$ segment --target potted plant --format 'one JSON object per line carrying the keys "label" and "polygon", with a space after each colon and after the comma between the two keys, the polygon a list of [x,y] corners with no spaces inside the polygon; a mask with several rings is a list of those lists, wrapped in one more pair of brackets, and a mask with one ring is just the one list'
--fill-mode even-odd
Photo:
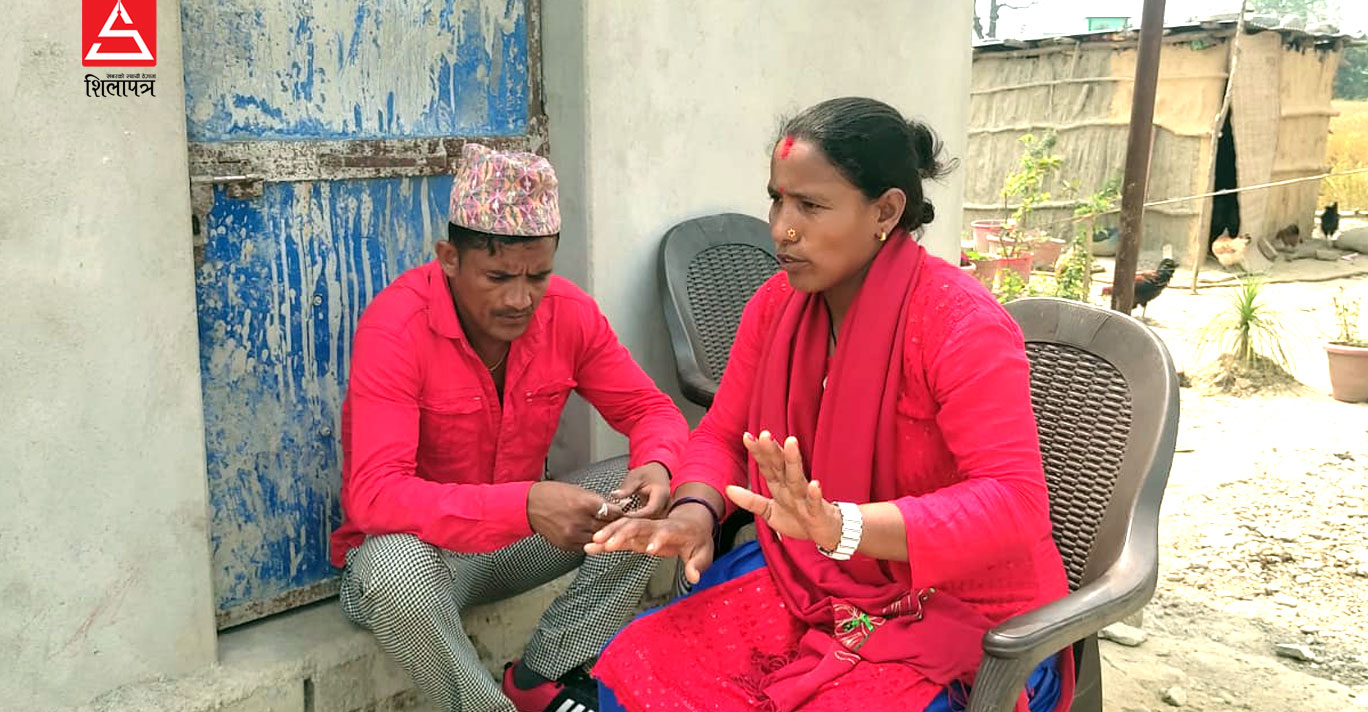
{"label": "potted plant", "polygon": [[1002,219],[983,219],[970,222],[972,231],[975,250],[984,254],[990,250],[990,238],[1000,234],[1006,221]]}
{"label": "potted plant", "polygon": [[1001,257],[1000,268],[1010,269],[1018,274],[1023,281],[1029,281],[1035,255],[1034,250],[1036,245],[1043,237],[1043,233],[1022,228],[1014,218],[1007,221],[998,235],[989,237],[989,243]]}
{"label": "potted plant", "polygon": [[991,289],[994,283],[1002,259],[997,255],[979,252],[971,249],[962,252],[962,262],[966,260],[972,265],[973,274],[983,284]]}
{"label": "potted plant", "polygon": [[975,272],[976,268],[969,256],[969,252],[974,252],[974,250],[967,248],[962,248],[960,252],[959,262],[959,266],[962,271],[972,276]]}
{"label": "potted plant", "polygon": [[[1023,150],[1016,169],[1006,177],[1001,193],[1004,199],[1017,198],[1018,204],[994,240],[993,235],[988,238],[990,244],[995,244],[1003,257],[1004,266],[1016,271],[1027,283],[1034,263],[1036,246],[1049,240],[1049,235],[1038,229],[1031,229],[1029,219],[1034,210],[1050,201],[1051,193],[1045,189],[1046,183],[1058,174],[1062,163],[1062,156],[1054,151],[1058,136],[1053,132],[1048,132],[1039,137],[1029,133],[1020,138]],[[1054,251],[1054,259],[1058,258],[1060,243]]]}
{"label": "potted plant", "polygon": [[1035,242],[1033,249],[1034,256],[1032,264],[1033,268],[1039,270],[1053,270],[1063,252],[1066,242],[1062,239],[1046,235]]}
{"label": "potted plant", "polygon": [[998,279],[992,290],[994,295],[999,302],[1005,304],[1025,296],[1034,296],[1036,293],[1020,275],[1015,269],[1001,269],[998,274]]}
{"label": "potted plant", "polygon": [[1336,400],[1348,402],[1368,402],[1368,342],[1358,330],[1360,303],[1358,298],[1347,296],[1342,287],[1339,294],[1334,297],[1333,302],[1339,334],[1337,339],[1325,345],[1327,353],[1332,395]]}

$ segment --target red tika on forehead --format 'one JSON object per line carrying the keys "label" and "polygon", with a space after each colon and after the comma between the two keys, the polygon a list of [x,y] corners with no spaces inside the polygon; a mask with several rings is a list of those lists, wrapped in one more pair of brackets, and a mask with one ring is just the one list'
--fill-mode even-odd
{"label": "red tika on forehead", "polygon": [[790,153],[796,140],[794,136],[790,135],[784,138],[781,144],[779,157],[782,159],[786,159]]}

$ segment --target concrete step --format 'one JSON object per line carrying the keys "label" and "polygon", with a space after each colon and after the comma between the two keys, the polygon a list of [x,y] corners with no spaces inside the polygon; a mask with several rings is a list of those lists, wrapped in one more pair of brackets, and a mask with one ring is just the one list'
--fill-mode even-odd
{"label": "concrete step", "polygon": [[[116,689],[72,712],[438,712],[416,691],[407,675],[380,650],[372,634],[346,621],[335,598],[226,631],[219,636],[219,664],[186,677],[150,680]],[[519,655],[545,607],[569,584],[571,574],[548,585],[508,600],[468,610],[462,618],[474,645],[492,675],[500,675],[504,663]]]}

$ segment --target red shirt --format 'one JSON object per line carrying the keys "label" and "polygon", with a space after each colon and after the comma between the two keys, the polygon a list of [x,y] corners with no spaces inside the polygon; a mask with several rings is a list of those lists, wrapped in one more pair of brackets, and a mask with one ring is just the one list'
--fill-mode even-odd
{"label": "red shirt", "polygon": [[374,299],[362,316],[355,334],[348,392],[342,411],[343,478],[341,493],[344,522],[332,535],[332,564],[343,566],[346,552],[369,536],[405,532],[447,550],[478,553],[493,551],[532,534],[526,513],[528,491],[543,475],[543,466],[563,407],[572,389],[588,400],[614,429],[630,437],[630,467],[657,461],[673,472],[689,433],[680,411],[630,357],[593,300],[570,282],[554,275],[525,333],[510,345],[502,405],[490,374],[464,336],[444,274],[435,261],[406,272]]}

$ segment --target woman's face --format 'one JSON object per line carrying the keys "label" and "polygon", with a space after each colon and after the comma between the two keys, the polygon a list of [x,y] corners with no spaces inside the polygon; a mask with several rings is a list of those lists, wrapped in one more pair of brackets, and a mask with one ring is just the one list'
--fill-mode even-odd
{"label": "woman's face", "polygon": [[861,277],[881,246],[879,233],[893,230],[899,220],[904,198],[901,190],[891,189],[877,200],[871,201],[834,166],[813,142],[787,137],[778,142],[772,154],[768,190],[771,200],[769,221],[779,260],[793,288],[806,292],[823,292]]}

